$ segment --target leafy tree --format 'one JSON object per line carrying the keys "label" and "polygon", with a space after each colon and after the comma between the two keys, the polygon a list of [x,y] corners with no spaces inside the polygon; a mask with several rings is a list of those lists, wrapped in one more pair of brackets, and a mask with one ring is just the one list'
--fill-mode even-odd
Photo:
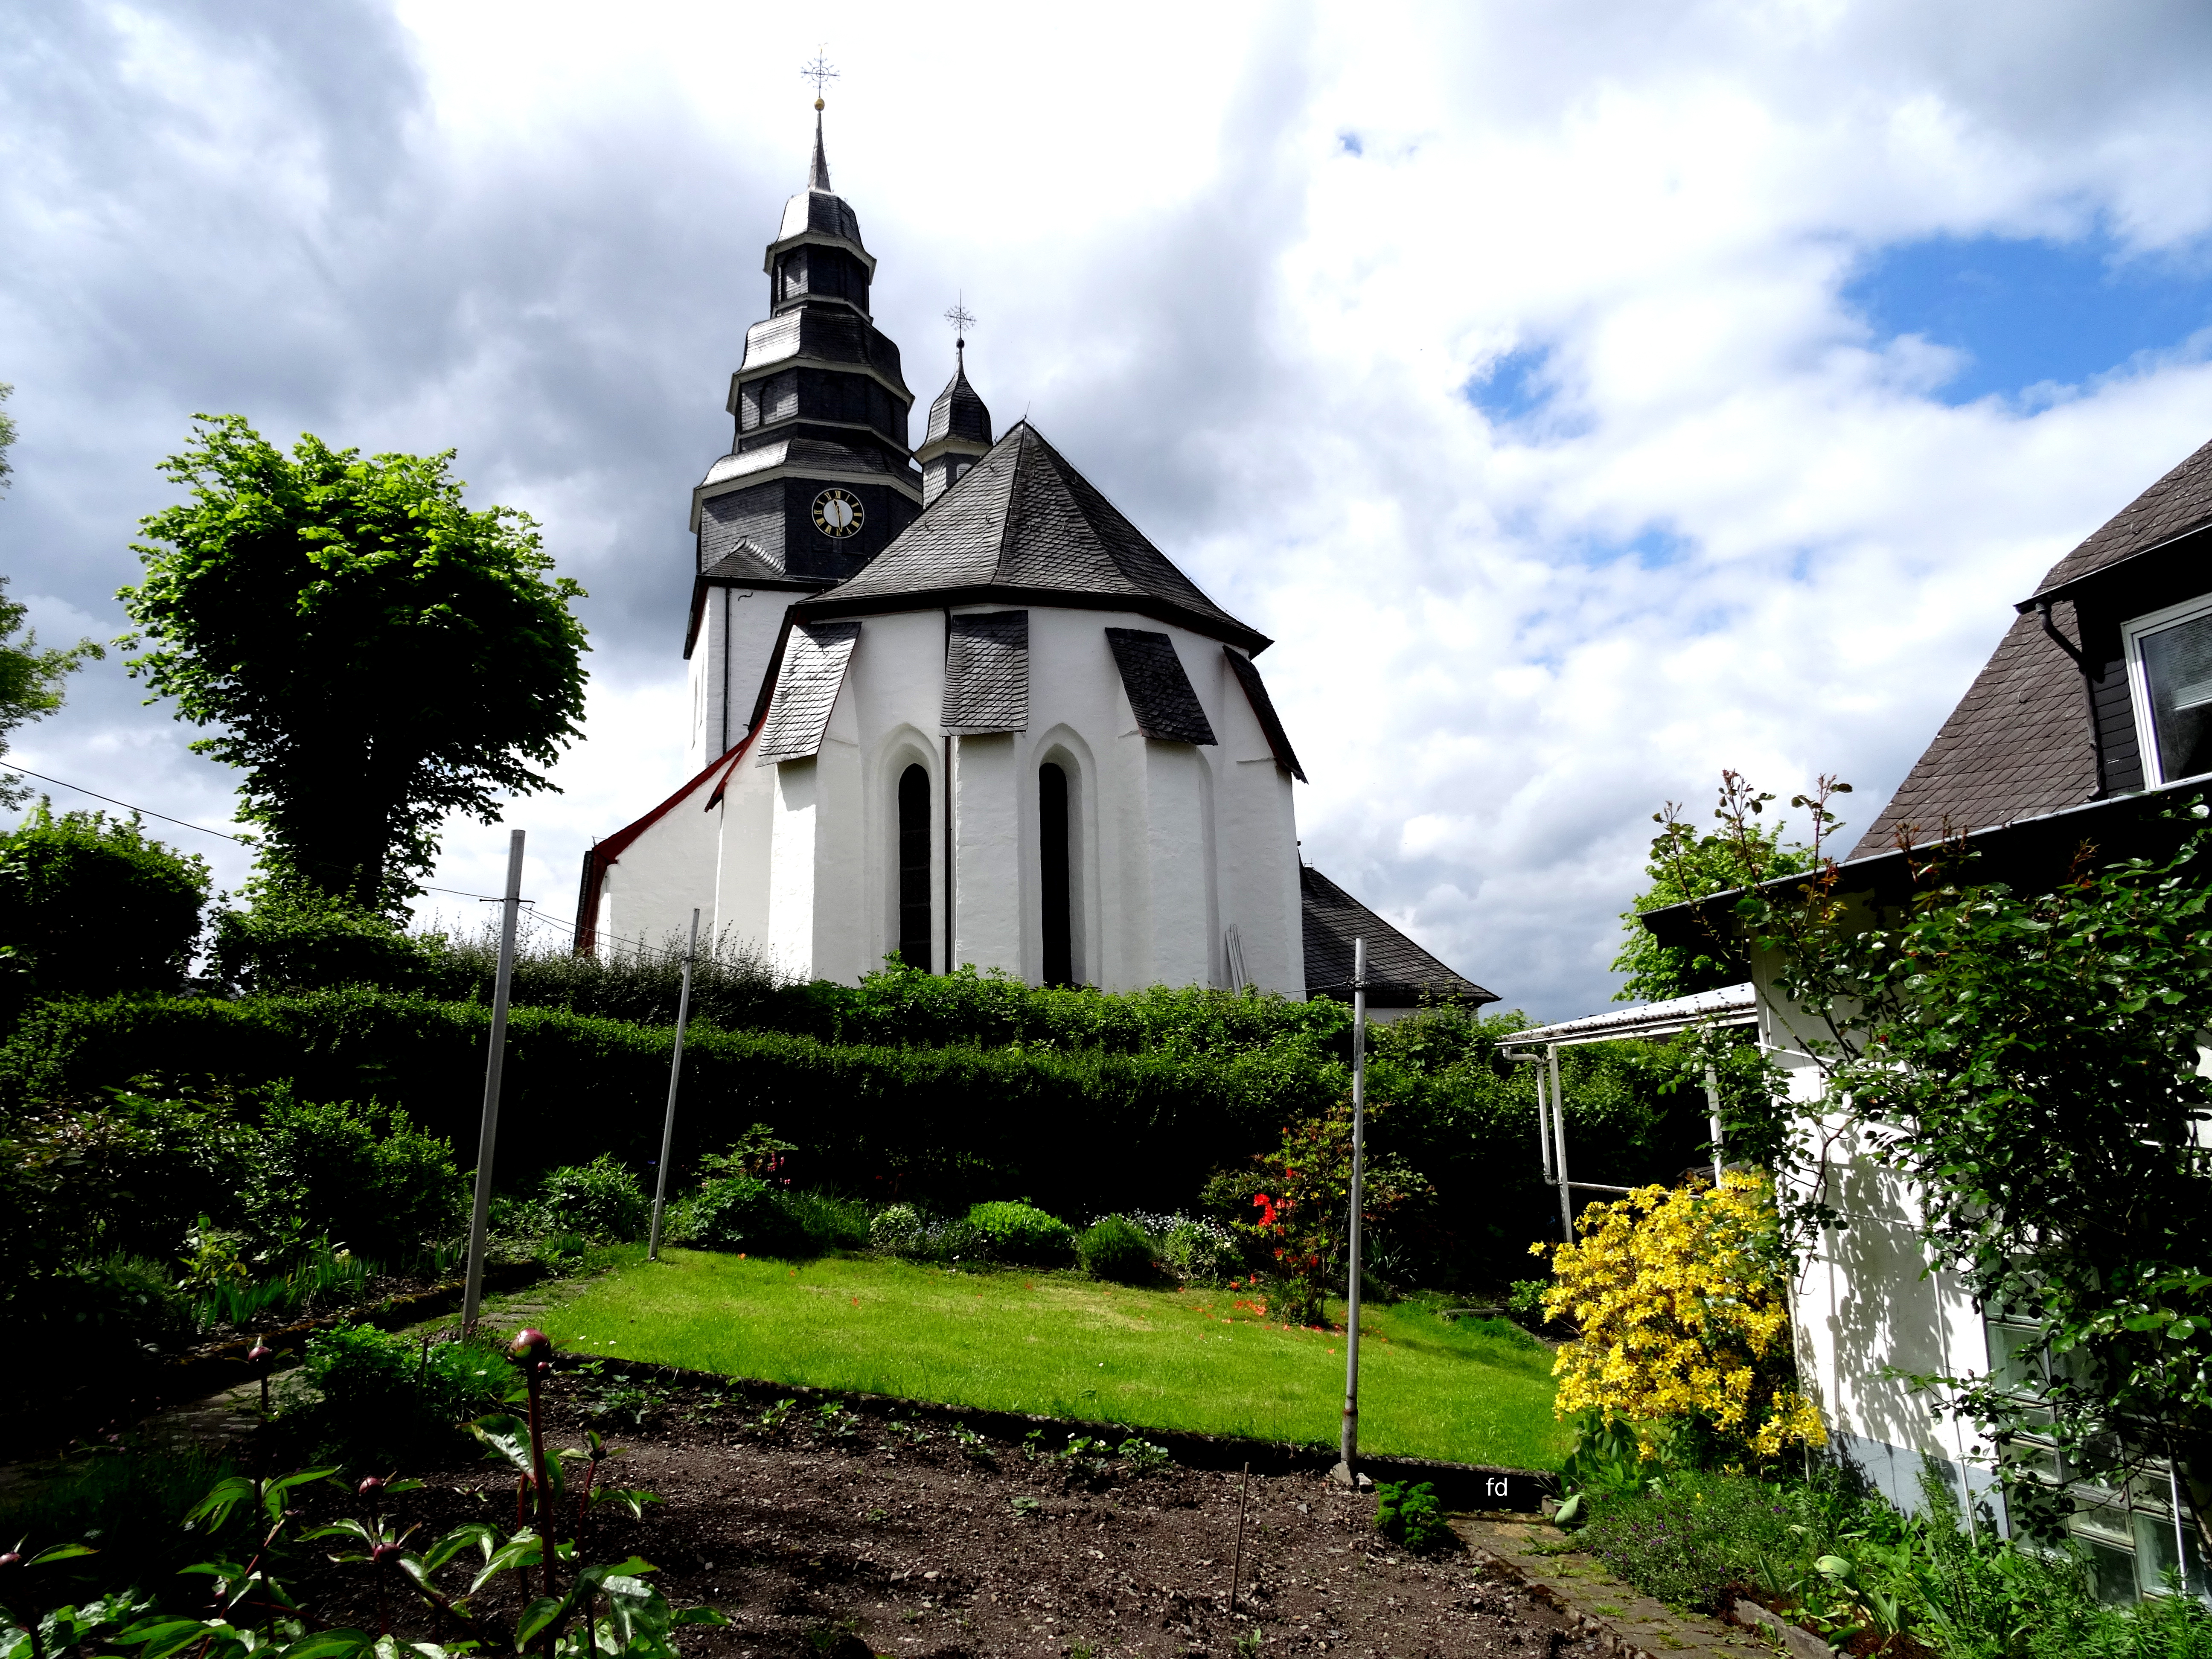
{"label": "leafy tree", "polygon": [[243,771],[244,817],[267,828],[274,866],[367,908],[394,908],[435,860],[438,823],[453,811],[494,822],[500,797],[551,787],[543,771],[578,734],[583,705],[585,634],[568,608],[584,592],[571,579],[553,579],[532,520],[513,507],[467,508],[447,468],[453,454],[361,456],[303,434],[288,458],[238,416],[201,416],[188,447],[161,466],[192,498],[143,520],[145,580],[119,593],[136,629],[129,665],[156,696],[174,697],[179,718],[219,731],[191,746]]}
{"label": "leafy tree", "polygon": [[[41,650],[34,631],[25,634],[19,642],[15,637],[23,623],[27,607],[5,597],[6,577],[0,577],[0,755],[7,750],[7,734],[26,722],[41,718],[62,706],[64,678],[81,666],[85,659],[104,657],[102,647],[88,639],[66,648]],[[8,453],[18,434],[15,419],[0,409],[0,493],[4,491],[14,471]],[[0,775],[0,805],[20,806],[31,793],[19,775]],[[13,386],[0,382],[0,404],[12,394]]]}
{"label": "leafy tree", "polygon": [[100,812],[70,812],[57,818],[43,799],[0,844],[0,942],[19,969],[12,997],[104,996],[124,991],[173,990],[181,984],[198,944],[210,872],[203,858],[178,852],[145,836],[137,817],[112,819]]}
{"label": "leafy tree", "polygon": [[[1875,916],[1845,895],[1832,860],[1790,889],[1742,891],[1732,908],[1742,939],[1774,955],[1787,1040],[1824,1074],[1820,1098],[1796,1105],[1776,1073],[1768,1108],[1788,1127],[1775,1146],[1785,1219],[1795,1236],[1849,1223],[1833,1200],[1838,1164],[1856,1148],[1911,1183],[1929,1262],[1955,1273],[1979,1305],[2026,1331],[2017,1372],[1917,1379],[1948,1393],[1951,1410],[1988,1428],[2001,1450],[2024,1432],[2054,1440],[2075,1472],[2124,1489],[2148,1457],[2172,1455],[2187,1475],[2203,1532],[2212,1508],[2212,1082],[2200,1073],[2199,1045],[2212,1018],[2212,829],[2202,804],[2170,814],[2180,847],[2171,857],[2106,862],[2085,842],[2066,878],[2045,892],[1973,882],[1974,859],[1955,842],[1913,854],[1909,904]],[[2048,1493],[2022,1466],[2001,1463],[2022,1519],[2052,1522]],[[1749,835],[1749,788],[1731,779],[1723,834]],[[1826,788],[1802,802],[1826,820]]]}
{"label": "leafy tree", "polygon": [[[1680,805],[1671,801],[1652,818],[1662,827],[1652,842],[1645,872],[1650,884],[1621,919],[1626,939],[1611,967],[1626,976],[1615,1000],[1659,1000],[1744,981],[1750,977],[1749,960],[1735,938],[1717,934],[1700,949],[1664,945],[1639,922],[1640,913],[1703,898],[1812,867],[1814,848],[1783,841],[1784,823],[1727,823],[1723,830],[1699,835],[1680,817]],[[1758,817],[1773,796],[1746,797],[1749,814]]]}

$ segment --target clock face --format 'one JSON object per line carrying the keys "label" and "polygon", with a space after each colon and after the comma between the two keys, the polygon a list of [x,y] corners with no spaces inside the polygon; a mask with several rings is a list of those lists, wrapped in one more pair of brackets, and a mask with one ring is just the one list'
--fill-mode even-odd
{"label": "clock face", "polygon": [[817,529],[830,538],[842,539],[855,534],[863,526],[865,514],[863,504],[857,497],[844,489],[833,487],[823,490],[816,497],[812,505],[812,518]]}

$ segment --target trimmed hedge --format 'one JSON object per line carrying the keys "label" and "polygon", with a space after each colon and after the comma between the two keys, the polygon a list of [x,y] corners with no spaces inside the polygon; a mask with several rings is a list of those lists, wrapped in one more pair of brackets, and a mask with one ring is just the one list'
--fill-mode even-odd
{"label": "trimmed hedge", "polygon": [[[1022,1190],[1058,1212],[1185,1203],[1212,1170],[1267,1144],[1280,1116],[1317,1108],[1348,1086],[1343,1067],[1303,1046],[1179,1054],[961,1045],[932,1048],[827,1043],[809,1036],[694,1026],[687,1036],[673,1167],[680,1171],[757,1120],[801,1148],[790,1169],[801,1179],[890,1197],[907,1189],[976,1200]],[[51,1100],[97,1101],[105,1088],[145,1078],[181,1093],[289,1079],[305,1097],[403,1103],[416,1122],[465,1150],[477,1139],[489,1010],[481,1006],[352,987],[293,996],[235,1000],[152,998],[42,1004],[0,1050],[0,1109]],[[641,1170],[657,1156],[671,1038],[669,1030],[535,1007],[511,1012],[497,1156],[502,1182],[606,1150]]]}
{"label": "trimmed hedge", "polygon": [[[688,1036],[671,1185],[759,1121],[799,1148],[785,1165],[798,1187],[831,1188],[877,1203],[916,1198],[943,1212],[1018,1193],[1059,1216],[1188,1209],[1210,1176],[1279,1144],[1284,1125],[1345,1095],[1350,1080],[1337,1044],[1349,1016],[1335,1006],[1194,992],[1041,992],[984,977],[906,974],[811,991],[869,1006],[872,1020],[941,991],[945,1007],[913,1012],[924,1029],[975,1028],[980,1008],[1054,1012],[1064,1030],[1110,1033],[1115,1043],[872,1043],[696,1023]],[[0,1049],[0,1119],[49,1101],[101,1104],[106,1088],[128,1082],[187,1097],[289,1079],[301,1098],[395,1103],[470,1159],[477,1145],[489,1010],[483,1004],[357,987],[231,1000],[159,997],[41,1004]],[[1528,1243],[1558,1237],[1558,1202],[1537,1173],[1532,1078],[1496,1055],[1496,1037],[1515,1024],[1445,1010],[1376,1030],[1369,1097],[1382,1103],[1370,1146],[1406,1159],[1434,1185],[1436,1199],[1370,1242],[1374,1270],[1392,1281],[1492,1290],[1528,1274]],[[497,1160],[503,1187],[610,1152],[650,1182],[665,1102],[671,1030],[555,1008],[517,1006],[511,1019]],[[1563,1053],[1574,1168],[1583,1179],[1627,1185],[1678,1180],[1705,1135],[1700,1099],[1657,1094],[1638,1044],[1604,1044]]]}

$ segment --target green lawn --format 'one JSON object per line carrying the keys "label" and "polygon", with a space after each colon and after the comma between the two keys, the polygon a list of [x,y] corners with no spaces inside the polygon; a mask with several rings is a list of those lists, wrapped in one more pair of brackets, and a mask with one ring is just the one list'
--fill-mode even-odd
{"label": "green lawn", "polygon": [[[1296,1441],[1334,1443],[1344,1381],[1343,1340],[1336,1334],[1270,1326],[1237,1291],[1134,1290],[1050,1273],[967,1273],[863,1257],[796,1262],[671,1249],[659,1265],[636,1260],[587,1285],[544,1317],[548,1331],[566,1347],[726,1374],[992,1408]],[[1516,1331],[1444,1322],[1429,1306],[1412,1303],[1366,1309],[1362,1352],[1362,1445],[1371,1450],[1527,1468],[1557,1468],[1570,1442],[1553,1416],[1549,1352]]]}

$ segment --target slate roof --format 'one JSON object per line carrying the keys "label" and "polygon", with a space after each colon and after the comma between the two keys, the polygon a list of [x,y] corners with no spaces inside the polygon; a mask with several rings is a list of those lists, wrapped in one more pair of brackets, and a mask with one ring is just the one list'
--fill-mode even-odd
{"label": "slate roof", "polygon": [[792,628],[764,728],[756,751],[756,764],[764,765],[817,755],[862,626],[854,620],[805,624]]}
{"label": "slate roof", "polygon": [[989,410],[964,375],[964,354],[957,367],[955,374],[929,408],[924,445],[947,438],[963,439],[988,446],[993,441]]}
{"label": "slate roof", "polygon": [[855,212],[831,187],[820,115],[817,111],[817,129],[810,167],[809,188],[790,198],[784,210],[777,240],[783,240],[810,232],[833,236],[860,246],[861,238]]}
{"label": "slate roof", "polygon": [[749,541],[739,541],[698,574],[708,580],[772,583],[782,586],[793,580]]}
{"label": "slate roof", "polygon": [[806,471],[872,471],[897,477],[909,477],[903,469],[895,471],[880,450],[811,438],[795,436],[778,439],[761,446],[717,458],[698,487],[704,488],[780,467],[790,467]]}
{"label": "slate roof", "polygon": [[1216,605],[1026,422],[1018,422],[862,571],[834,590],[801,605],[807,617],[854,615],[972,603],[993,603],[1129,611],[1167,621],[1257,653],[1271,642]]}
{"label": "slate roof", "polygon": [[1300,781],[1307,781],[1255,664],[1225,645],[1222,650],[1252,707],[1278,763]]}
{"label": "slate roof", "polygon": [[1169,635],[1109,626],[1104,631],[1140,732],[1146,738],[1208,745],[1216,744],[1215,736]]}
{"label": "slate roof", "polygon": [[1437,1000],[1455,1000],[1474,1006],[1498,1001],[1499,997],[1461,975],[1310,866],[1300,866],[1304,952],[1307,996],[1350,1001],[1356,939],[1364,937],[1368,949],[1368,1002],[1376,1008],[1418,1006],[1424,988]]}
{"label": "slate roof", "polygon": [[955,614],[951,617],[941,717],[945,730],[955,732],[1000,732],[1025,730],[1029,719],[1030,662],[1029,613],[1025,611]]}
{"label": "slate roof", "polygon": [[2165,475],[2052,568],[2035,592],[2039,598],[2071,585],[2084,577],[2154,548],[2212,521],[2212,442],[2208,442]]}
{"label": "slate roof", "polygon": [[[1902,828],[1920,842],[2060,811],[2092,799],[2100,790],[2094,738],[2081,672],[2032,609],[2015,617],[1989,660],[1892,799],[1854,844],[1848,857],[1857,859],[1887,851]],[[2212,443],[2208,443],[2166,473],[2051,568],[2031,599],[2051,603],[2051,623],[2071,642],[2082,639],[2075,605],[2066,595],[2087,580],[2212,522]]]}
{"label": "slate roof", "polygon": [[863,366],[874,370],[910,403],[911,395],[903,383],[899,348],[866,318],[840,305],[799,305],[749,325],[739,375],[750,380],[784,362],[803,358],[834,364]]}

